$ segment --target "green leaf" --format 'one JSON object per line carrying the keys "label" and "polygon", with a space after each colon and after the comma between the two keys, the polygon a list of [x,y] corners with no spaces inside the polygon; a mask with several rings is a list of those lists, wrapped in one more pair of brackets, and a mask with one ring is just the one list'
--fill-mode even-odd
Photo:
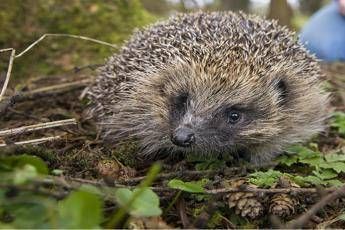
{"label": "green leaf", "polygon": [[331,121],[331,127],[332,127],[336,128],[338,132],[342,135],[345,135],[345,113],[343,112],[335,112],[334,114],[333,112],[333,117]]}
{"label": "green leaf", "polygon": [[[25,196],[17,200],[4,205],[7,212],[11,214],[14,218],[14,221],[10,223],[14,227],[19,229],[26,228],[48,228],[48,220],[53,216],[49,216],[55,212],[54,208],[56,204],[55,201],[46,199],[46,198],[35,196]],[[50,226],[51,228],[55,226]]]}
{"label": "green leaf", "polygon": [[322,156],[317,156],[319,157],[308,158],[304,158],[299,160],[300,163],[308,164],[309,165],[314,166],[316,167],[325,162],[323,158],[320,157]]}
{"label": "green leaf", "polygon": [[345,155],[343,154],[327,154],[324,156],[327,162],[332,162],[345,161]]}
{"label": "green leaf", "polygon": [[315,170],[314,169],[313,174],[322,180],[332,179],[337,177],[339,175],[332,170],[333,169],[325,169],[318,171]]}
{"label": "green leaf", "polygon": [[35,167],[31,165],[26,165],[22,168],[16,169],[13,176],[13,183],[16,185],[23,184],[32,179],[38,176],[38,175],[37,171]]}
{"label": "green leaf", "polygon": [[345,184],[341,181],[337,179],[331,179],[333,180],[329,180],[325,181],[327,182],[329,186],[340,187],[344,185]]}
{"label": "green leaf", "polygon": [[298,156],[296,155],[283,155],[277,158],[277,162],[281,163],[279,164],[284,164],[288,166],[290,166],[295,163],[297,163],[298,159]]}
{"label": "green leaf", "polygon": [[52,174],[58,176],[64,175],[63,174],[64,171],[60,169],[55,169],[51,171]]}
{"label": "green leaf", "polygon": [[330,163],[328,162],[324,162],[319,165],[319,167],[328,169],[332,169],[338,173],[343,172],[345,172],[345,162],[334,162]]}
{"label": "green leaf", "polygon": [[79,190],[82,191],[83,191],[95,194],[101,196],[104,194],[99,190],[100,189],[92,185],[84,184],[80,186]]}
{"label": "green leaf", "polygon": [[300,160],[314,158],[320,157],[320,153],[319,152],[315,152],[312,150],[303,146],[297,145],[292,145],[294,146],[290,146],[287,150],[287,152],[292,153],[296,153],[298,156]]}
{"label": "green leaf", "polygon": [[43,174],[48,174],[49,171],[47,166],[45,162],[41,159],[38,157],[24,154],[24,155],[15,156],[11,156],[2,158],[0,158],[0,162],[6,164],[12,168],[19,168],[29,164],[35,167],[38,173]]}
{"label": "green leaf", "polygon": [[102,220],[102,203],[99,196],[89,192],[83,191],[73,191],[67,198],[59,202],[58,208],[60,220],[60,228],[99,228]]}
{"label": "green leaf", "polygon": [[290,177],[294,182],[301,186],[305,186],[311,184],[305,181],[305,177],[299,176],[293,176],[291,177]]}
{"label": "green leaf", "polygon": [[305,182],[312,185],[326,185],[327,183],[319,178],[315,176],[308,176],[303,178],[304,182]]}
{"label": "green leaf", "polygon": [[284,174],[280,172],[275,170],[269,169],[271,170],[269,170],[265,172],[260,171],[253,173],[248,176],[252,177],[249,179],[249,182],[256,185],[260,187],[270,187],[275,183],[277,182],[279,178]]}
{"label": "green leaf", "polygon": [[[162,211],[159,206],[159,198],[156,193],[154,193],[151,189],[146,187],[146,188],[135,189],[132,191],[126,188],[120,188],[116,190],[115,194],[116,200],[120,206],[124,208],[128,211],[130,215],[137,217],[144,217],[157,216],[161,215]],[[141,193],[133,200],[133,198],[137,192]],[[128,204],[132,201],[131,205]]]}
{"label": "green leaf", "polygon": [[181,180],[177,179],[173,179],[169,181],[168,186],[169,187],[174,189],[178,189],[184,191],[192,193],[204,193],[204,189],[200,183],[196,182],[185,182]]}

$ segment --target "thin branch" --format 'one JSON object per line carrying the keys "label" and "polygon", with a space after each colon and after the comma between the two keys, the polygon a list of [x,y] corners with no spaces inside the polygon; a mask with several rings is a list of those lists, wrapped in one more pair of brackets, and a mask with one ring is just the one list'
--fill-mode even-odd
{"label": "thin branch", "polygon": [[72,118],[73,119],[68,119],[50,122],[35,124],[36,125],[22,126],[22,127],[5,130],[0,131],[0,137],[3,136],[8,136],[13,135],[20,134],[33,131],[45,129],[62,126],[71,125],[76,125],[77,123],[76,119]]}
{"label": "thin branch", "polygon": [[12,48],[7,48],[3,49],[0,49],[0,54],[2,52],[6,52],[11,51],[14,49]]}
{"label": "thin branch", "polygon": [[8,83],[10,78],[13,65],[13,61],[15,57],[15,49],[11,48],[6,49],[0,50],[2,52],[7,51],[11,51],[11,55],[10,55],[8,67],[5,80],[3,84],[2,89],[0,95],[0,101],[1,101],[6,91]]}
{"label": "thin branch", "polygon": [[23,96],[29,95],[33,95],[47,92],[72,89],[81,87],[86,85],[92,82],[94,80],[92,79],[82,79],[82,80],[71,82],[61,84],[50,86],[44,87],[29,91],[30,92],[23,93]]}
{"label": "thin branch", "polygon": [[[16,142],[12,143],[13,145],[17,145],[34,144],[39,144],[47,142],[56,140],[61,139],[61,136],[54,136],[50,137],[47,137],[36,139],[29,140]],[[9,144],[0,144],[0,147],[5,147],[11,145]]]}
{"label": "thin branch", "polygon": [[[314,188],[297,188],[293,187],[289,188],[273,188],[269,189],[255,188],[250,188],[248,187],[243,189],[241,188],[222,188],[218,189],[206,190],[205,193],[210,195],[214,194],[231,193],[241,192],[262,193],[268,194],[277,193],[286,193],[284,194],[292,193],[296,194],[307,193],[318,193],[319,191],[318,189]],[[332,192],[337,188],[328,188],[323,191],[327,192]]]}
{"label": "thin branch", "polygon": [[[219,170],[210,170],[200,171],[196,170],[180,171],[168,173],[162,173],[159,175],[158,176],[156,180],[161,180],[173,178],[178,177],[194,177],[201,176],[214,175],[219,173],[223,170],[221,169]],[[118,181],[119,183],[128,184],[134,184],[139,182],[145,178],[145,176],[138,176],[140,177],[135,177],[122,180]]]}
{"label": "thin branch", "polygon": [[178,211],[178,214],[182,223],[183,227],[186,228],[192,229],[193,228],[190,223],[189,219],[186,212],[186,205],[183,197],[180,196],[176,204],[176,207]]}
{"label": "thin branch", "polygon": [[285,228],[288,229],[295,229],[303,227],[308,221],[314,215],[325,206],[333,201],[337,199],[345,196],[345,186],[342,186],[331,193],[323,197],[319,202],[315,204],[305,213],[295,220],[294,220],[287,224]]}
{"label": "thin branch", "polygon": [[83,88],[87,86],[89,84],[93,82],[93,79],[82,79],[82,80],[66,83],[45,87],[39,88],[31,91],[25,92],[20,95],[16,101],[17,102],[28,100],[32,100],[37,98],[44,97],[51,95],[55,95],[64,93]]}
{"label": "thin branch", "polygon": [[[284,193],[289,194],[287,193],[302,194],[307,194],[318,193],[320,189],[312,188],[297,188],[293,187],[289,188],[272,188],[268,189],[254,188],[246,187],[248,188],[229,188],[209,189],[205,189],[204,193],[207,194],[212,195],[225,194],[230,193],[245,192],[265,194]],[[89,184],[96,186],[103,186],[105,185],[101,181],[84,179],[78,178],[65,178],[68,180],[80,183],[84,183]],[[175,191],[177,190],[171,188],[165,187],[151,187],[152,190],[159,192],[164,192],[162,191],[171,192]],[[126,186],[126,185],[122,183],[118,183],[116,180],[113,187],[123,187],[132,188],[136,186]],[[327,188],[323,190],[323,191],[327,193],[337,190],[337,188]],[[159,178],[158,176],[157,179]]]}
{"label": "thin branch", "polygon": [[[158,180],[162,180],[174,178],[178,177],[180,178],[201,177],[210,176],[222,174],[226,176],[231,176],[235,174],[238,176],[242,171],[253,170],[264,168],[268,168],[277,165],[272,163],[268,163],[259,166],[255,165],[251,165],[242,167],[220,168],[221,169],[207,170],[187,170],[179,171],[168,173],[162,173],[155,179]],[[145,178],[145,176],[141,176],[137,177],[129,178],[128,179],[117,181],[117,182],[125,184],[134,184],[139,182]]]}
{"label": "thin branch", "polygon": [[[42,97],[46,96],[59,94],[75,90],[82,88],[84,88],[88,85],[93,82],[93,79],[82,79],[80,80],[66,83],[54,85],[52,86],[44,87],[29,91],[25,92],[22,92],[15,97],[14,101],[17,102],[34,99],[38,97]],[[4,96],[3,99],[7,99],[9,97]]]}
{"label": "thin branch", "polygon": [[52,37],[68,37],[73,38],[80,39],[84,40],[89,41],[103,45],[109,46],[113,48],[117,48],[117,46],[113,44],[102,41],[95,39],[83,36],[67,34],[54,34],[49,33],[42,35],[42,36],[30,45],[23,51],[17,55],[16,54],[15,58],[19,58],[20,57],[26,53],[35,46],[47,37],[49,36]]}

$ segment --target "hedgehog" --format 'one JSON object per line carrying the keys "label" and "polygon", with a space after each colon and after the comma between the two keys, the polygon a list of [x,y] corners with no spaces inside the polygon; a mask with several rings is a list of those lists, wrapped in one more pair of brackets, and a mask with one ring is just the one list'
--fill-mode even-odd
{"label": "hedgehog", "polygon": [[110,57],[100,70],[95,82],[89,89],[90,113],[94,118],[105,142],[115,146],[122,142],[135,141],[138,146],[140,156],[151,157],[166,153],[170,155],[187,155],[191,153],[204,156],[223,156],[227,154],[234,156],[243,156],[251,162],[258,163],[269,161],[283,152],[288,145],[304,141],[323,130],[329,96],[322,89],[322,73],[317,59],[303,47],[295,34],[277,23],[257,16],[231,12],[195,12],[197,13],[179,14],[135,32],[117,53]]}

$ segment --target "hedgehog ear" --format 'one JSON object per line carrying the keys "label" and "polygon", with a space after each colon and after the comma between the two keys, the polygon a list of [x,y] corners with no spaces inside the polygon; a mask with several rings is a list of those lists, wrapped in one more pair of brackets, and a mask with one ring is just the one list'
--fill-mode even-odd
{"label": "hedgehog ear", "polygon": [[274,86],[277,91],[278,91],[279,95],[279,100],[280,98],[279,104],[281,104],[281,105],[285,103],[287,96],[288,91],[286,83],[283,79],[279,79],[279,80],[275,82]]}

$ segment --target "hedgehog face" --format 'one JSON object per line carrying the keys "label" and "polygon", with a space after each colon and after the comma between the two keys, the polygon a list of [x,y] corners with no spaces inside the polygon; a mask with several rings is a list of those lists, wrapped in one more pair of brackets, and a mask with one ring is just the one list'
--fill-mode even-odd
{"label": "hedgehog face", "polygon": [[[229,152],[236,151],[240,148],[246,148],[262,142],[266,142],[281,131],[277,119],[282,101],[286,96],[287,91],[285,81],[281,79],[272,81],[267,78],[261,79],[257,74],[249,72],[245,66],[238,68],[239,72],[234,72],[232,76],[225,75],[226,71],[219,71],[218,66],[206,68],[202,63],[179,63],[162,70],[157,71],[151,77],[143,77],[139,79],[151,79],[137,82],[134,88],[135,92],[128,94],[135,102],[123,102],[129,104],[140,105],[142,123],[137,125],[138,129],[145,130],[138,138],[151,146],[160,146],[160,148],[170,149],[184,152],[213,153]],[[257,82],[257,84],[248,84],[248,82]],[[233,65],[228,67],[234,69]],[[145,97],[141,96],[145,93]]]}
{"label": "hedgehog face", "polygon": [[[313,132],[322,128],[318,119],[319,115],[313,111],[318,108],[318,103],[323,100],[327,101],[327,96],[318,93],[319,83],[306,82],[303,72],[297,73],[291,70],[291,63],[278,63],[279,67],[275,72],[274,67],[269,71],[261,71],[242,61],[242,64],[229,61],[227,66],[228,70],[221,69],[219,65],[213,66],[205,63],[220,63],[213,60],[200,62],[186,63],[181,61],[151,72],[142,72],[133,74],[139,79],[135,83],[131,82],[131,87],[119,95],[120,100],[112,110],[119,111],[110,118],[111,122],[107,127],[110,132],[109,137],[115,141],[131,138],[138,139],[144,155],[151,156],[163,150],[170,153],[181,152],[187,153],[194,152],[200,154],[224,154],[240,152],[251,152],[251,158],[265,158],[265,150],[271,156],[281,150],[282,146],[310,135],[308,127],[312,127]],[[284,69],[284,65],[290,68]]]}
{"label": "hedgehog face", "polygon": [[[270,123],[270,114],[273,106],[276,106],[270,97],[266,96],[261,92],[268,92],[262,89],[258,90],[256,86],[249,86],[244,82],[237,81],[242,77],[234,75],[232,80],[230,76],[222,76],[212,70],[207,73],[202,71],[195,66],[193,66],[191,71],[181,70],[181,72],[168,73],[181,75],[172,77],[168,75],[164,85],[164,89],[167,107],[167,119],[164,123],[168,123],[170,141],[178,148],[184,148],[183,151],[214,152],[228,152],[237,148],[247,146],[255,141],[262,141],[267,138],[268,133],[262,136],[260,129],[265,130],[265,123]],[[195,77],[198,77],[198,81],[195,81]],[[277,94],[280,92],[271,92]],[[174,81],[178,78],[178,82]]]}
{"label": "hedgehog face", "polygon": [[[171,133],[170,137],[173,144],[180,147],[192,147],[199,146],[200,149],[208,149],[208,151],[219,151],[219,148],[231,147],[235,145],[235,139],[238,134],[246,125],[252,121],[251,115],[249,113],[248,109],[244,108],[243,109],[226,101],[218,108],[209,108],[210,111],[200,110],[196,105],[199,103],[197,97],[198,96],[189,98],[187,94],[178,95],[178,96],[172,100],[169,112],[169,121],[171,128]],[[210,95],[211,97],[216,95]]]}

